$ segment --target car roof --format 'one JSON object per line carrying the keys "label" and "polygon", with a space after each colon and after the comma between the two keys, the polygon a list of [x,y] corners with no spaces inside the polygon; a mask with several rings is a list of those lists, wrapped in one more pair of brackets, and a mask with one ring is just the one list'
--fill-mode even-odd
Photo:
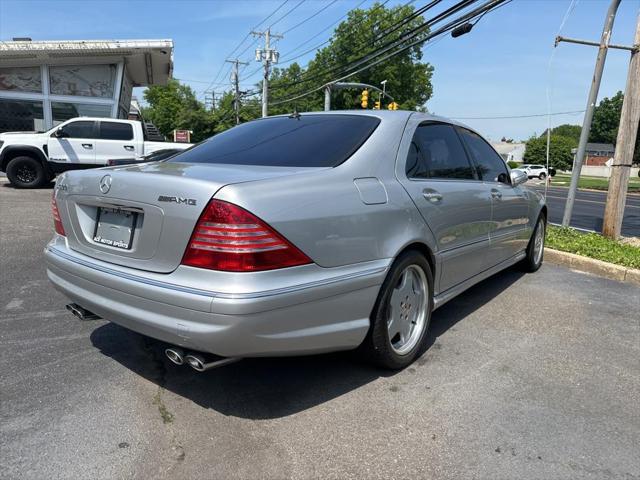
{"label": "car roof", "polygon": [[[447,123],[463,127],[474,132],[481,136],[476,130],[469,126],[453,119],[424,112],[401,110],[392,111],[390,110],[382,110],[364,109],[362,110],[342,110],[322,111],[298,112],[300,116],[317,115],[352,115],[376,117],[384,121],[396,121],[407,122],[410,117],[414,117],[421,121],[431,121]],[[291,114],[274,115],[266,118],[282,117],[293,115]]]}

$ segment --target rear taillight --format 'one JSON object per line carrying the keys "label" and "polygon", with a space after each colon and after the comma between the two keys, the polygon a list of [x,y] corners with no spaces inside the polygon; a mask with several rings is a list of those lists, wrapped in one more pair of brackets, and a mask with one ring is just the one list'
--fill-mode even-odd
{"label": "rear taillight", "polygon": [[182,261],[182,265],[225,271],[241,272],[269,270],[312,263],[310,259],[296,247],[255,216],[242,208],[230,203],[215,199],[210,201],[197,223]]}
{"label": "rear taillight", "polygon": [[52,213],[54,221],[54,226],[55,230],[59,235],[66,236],[62,222],[59,213],[55,196],[52,196],[51,206],[52,208]]}

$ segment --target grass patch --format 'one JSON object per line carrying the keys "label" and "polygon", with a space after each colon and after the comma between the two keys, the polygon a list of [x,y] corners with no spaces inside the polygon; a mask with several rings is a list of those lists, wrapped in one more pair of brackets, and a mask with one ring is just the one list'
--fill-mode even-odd
{"label": "grass patch", "polygon": [[[578,187],[583,188],[599,190],[608,190],[609,178],[601,177],[580,176]],[[551,185],[554,186],[569,186],[571,181],[571,175],[559,173],[552,178]],[[628,188],[628,192],[640,192],[640,177],[632,176],[629,181]]]}
{"label": "grass patch", "polygon": [[640,248],[603,237],[599,234],[582,232],[570,228],[548,225],[546,241],[546,246],[558,250],[576,254],[632,268],[640,269]]}

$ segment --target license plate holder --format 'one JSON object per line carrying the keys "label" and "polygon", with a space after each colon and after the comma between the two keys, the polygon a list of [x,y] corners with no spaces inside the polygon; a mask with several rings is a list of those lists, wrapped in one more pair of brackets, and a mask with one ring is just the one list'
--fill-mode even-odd
{"label": "license plate holder", "polygon": [[133,211],[116,208],[98,207],[97,213],[96,224],[94,232],[93,241],[99,244],[125,250],[130,250],[132,245],[138,213]]}

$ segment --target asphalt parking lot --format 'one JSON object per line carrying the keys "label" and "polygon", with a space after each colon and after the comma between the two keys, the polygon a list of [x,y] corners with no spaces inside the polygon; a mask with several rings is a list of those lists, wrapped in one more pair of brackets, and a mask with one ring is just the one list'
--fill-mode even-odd
{"label": "asphalt parking lot", "polygon": [[158,343],[105,321],[81,322],[64,310],[65,299],[47,283],[41,252],[51,235],[50,190],[18,191],[0,182],[0,267],[2,286],[0,297],[0,478],[328,478],[631,479],[640,477],[640,289],[549,265],[529,276],[512,269],[488,279],[434,313],[428,350],[413,366],[395,374],[369,367],[347,353],[303,358],[248,360],[202,374],[167,363]]}

